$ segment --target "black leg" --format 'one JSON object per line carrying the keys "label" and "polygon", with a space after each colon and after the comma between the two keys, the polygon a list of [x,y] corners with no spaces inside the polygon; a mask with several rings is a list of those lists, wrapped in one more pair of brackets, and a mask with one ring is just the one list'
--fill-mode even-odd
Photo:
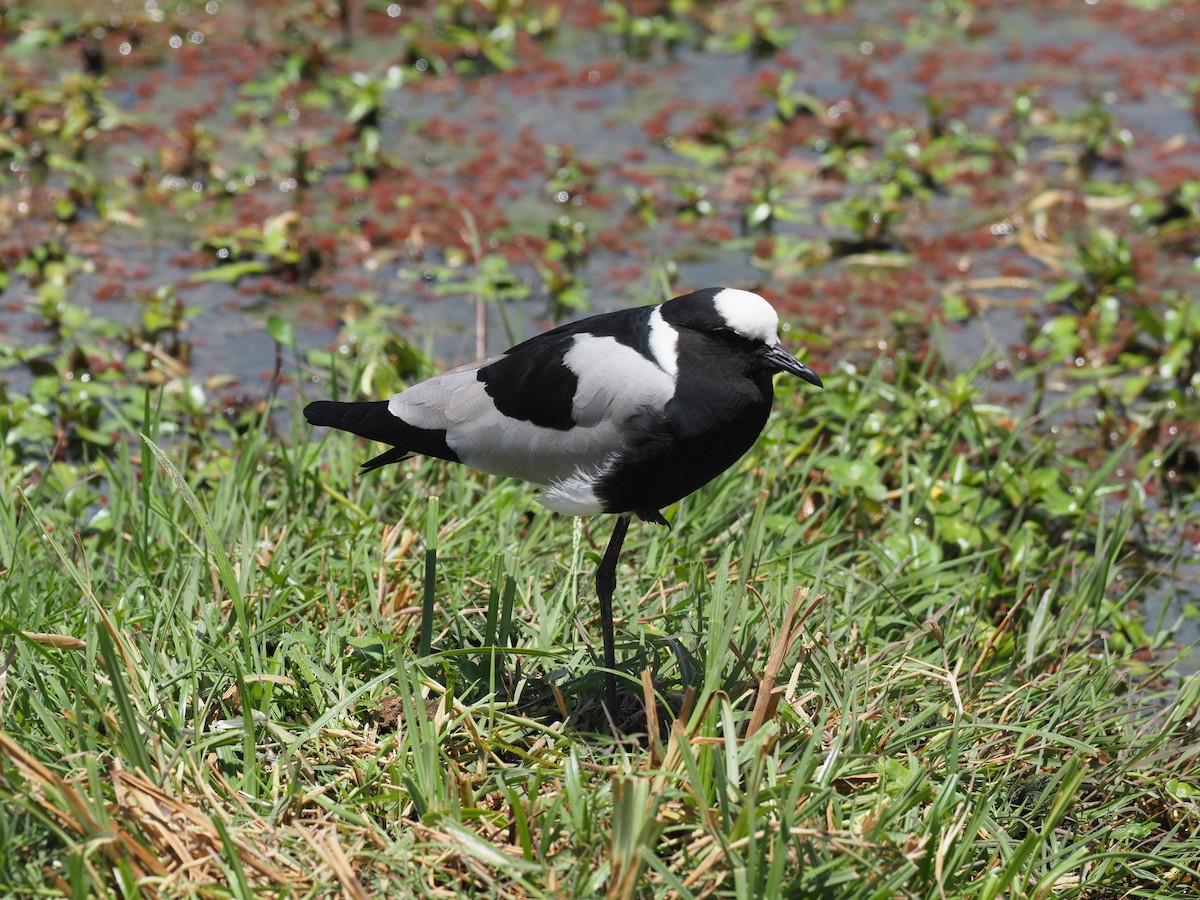
{"label": "black leg", "polygon": [[604,664],[606,668],[606,700],[610,707],[610,714],[615,714],[616,688],[616,677],[613,671],[616,666],[612,599],[616,584],[616,570],[619,554],[630,523],[630,516],[619,514],[613,531],[595,576],[596,589],[600,604],[600,614],[602,634]]}

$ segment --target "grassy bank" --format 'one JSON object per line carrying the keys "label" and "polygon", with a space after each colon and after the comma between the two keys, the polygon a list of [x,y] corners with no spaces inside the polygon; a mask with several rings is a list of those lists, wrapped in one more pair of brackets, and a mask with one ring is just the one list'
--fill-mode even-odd
{"label": "grassy bank", "polygon": [[305,428],[180,433],[171,402],[153,389],[129,427],[145,436],[91,461],[11,465],[0,514],[5,589],[0,750],[0,886],[6,894],[398,895],[463,891],[502,896],[690,895],[888,897],[1187,896],[1200,887],[1195,722],[1200,681],[1170,679],[1151,659],[1134,602],[1147,587],[1144,506],[1110,487],[1128,446],[1083,465],[1029,420],[988,405],[962,380],[900,354],[868,373],[831,373],[826,391],[783,395],[765,437],[743,464],[670,512],[673,530],[634,527],[620,573],[617,606],[626,692],[616,735],[601,715],[590,577],[605,535],[539,509],[526,487],[423,461],[362,478],[355,471],[366,450],[341,434],[316,442]]}

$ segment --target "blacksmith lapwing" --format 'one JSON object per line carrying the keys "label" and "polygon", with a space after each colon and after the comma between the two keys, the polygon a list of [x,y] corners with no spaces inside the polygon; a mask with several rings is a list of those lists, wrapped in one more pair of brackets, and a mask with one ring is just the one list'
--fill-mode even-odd
{"label": "blacksmith lapwing", "polygon": [[542,487],[537,501],[551,510],[572,515],[617,514],[616,524],[595,576],[600,606],[607,694],[611,704],[616,694],[612,601],[618,556],[632,515],[667,526],[661,510],[701,487],[737,461],[751,446],[765,425],[773,400],[772,375],[787,371],[820,388],[821,378],[780,346],[777,313],[764,298],[748,291],[721,287],[698,290],[658,305],[595,315],[532,337],[500,355],[432,377],[382,402],[315,401],[303,410],[309,424],[334,427],[393,447],[362,465],[366,471],[422,453],[489,473],[517,477]]}

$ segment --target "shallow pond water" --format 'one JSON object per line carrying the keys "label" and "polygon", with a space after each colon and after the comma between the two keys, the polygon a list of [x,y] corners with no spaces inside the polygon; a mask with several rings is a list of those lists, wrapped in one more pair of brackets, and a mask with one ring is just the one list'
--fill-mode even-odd
{"label": "shallow pond water", "polygon": [[[573,26],[570,15],[531,60],[516,56],[513,70],[476,77],[416,78],[380,89],[379,145],[396,170],[392,183],[356,194],[340,189],[323,196],[321,174],[305,192],[301,214],[328,219],[333,250],[310,285],[206,284],[180,287],[188,304],[199,309],[189,322],[196,376],[232,374],[251,385],[262,377],[264,314],[274,311],[299,318],[301,347],[327,343],[335,337],[337,305],[365,290],[408,312],[416,341],[432,335],[435,354],[449,366],[474,355],[469,297],[432,293],[418,277],[423,267],[444,261],[444,240],[455,226],[441,210],[424,232],[419,218],[391,226],[388,208],[407,192],[420,203],[433,184],[441,200],[472,212],[484,242],[514,256],[514,271],[535,297],[512,305],[525,334],[545,324],[546,305],[527,245],[545,244],[547,223],[560,211],[585,224],[593,240],[576,273],[593,311],[623,306],[648,295],[653,267],[669,263],[676,286],[722,283],[761,286],[803,329],[829,333],[828,363],[843,355],[838,343],[867,329],[886,331],[892,311],[936,303],[949,270],[979,282],[1017,269],[1035,280],[1049,276],[1009,241],[988,231],[1064,168],[1047,149],[1047,161],[1030,161],[1016,185],[995,177],[914,204],[897,231],[908,246],[928,245],[905,275],[914,281],[910,297],[877,290],[864,269],[835,259],[811,266],[755,261],[752,239],[820,241],[838,233],[822,210],[844,187],[821,182],[821,152],[799,143],[782,151],[792,163],[782,190],[794,215],[777,219],[771,232],[737,241],[753,144],[740,148],[730,164],[706,167],[678,151],[681,143],[725,140],[710,127],[715,120],[749,133],[771,112],[761,88],[782,73],[796,73],[796,89],[850,118],[868,138],[908,123],[923,128],[929,96],[937,96],[958,120],[1002,141],[1015,92],[1026,89],[1046,115],[1066,121],[1096,99],[1133,141],[1122,157],[1123,180],[1155,177],[1155,169],[1196,161],[1196,125],[1185,89],[1195,71],[1193,7],[1113,11],[998,3],[966,6],[901,2],[851,5],[839,16],[794,16],[785,47],[762,58],[648,41],[641,58],[603,28]],[[99,150],[113,179],[127,178],[143,161],[180,152],[178,135],[155,124],[200,122],[221,168],[163,179],[163,195],[209,190],[212,181],[244,165],[255,187],[231,200],[235,222],[284,207],[290,189],[271,164],[275,155],[345,139],[345,120],[307,102],[298,88],[256,105],[253,78],[269,84],[272,61],[248,34],[270,32],[274,20],[220,3],[193,28],[176,28],[153,39],[185,37],[182,47],[140,49],[138,64],[109,63],[110,95],[130,126],[104,136]],[[133,294],[185,282],[189,272],[216,262],[194,255],[198,238],[218,230],[228,211],[198,204],[193,210],[147,209],[136,229],[109,224],[92,232],[91,255],[120,261],[125,293],[95,308],[118,319],[137,315]],[[1023,339],[1028,309],[991,308],[953,333],[948,351],[965,365]],[[375,74],[398,53],[378,14],[356,21],[341,65]],[[710,214],[687,221],[659,212],[652,226],[630,219],[628,192],[643,186],[657,198],[696,193]],[[7,334],[14,338],[40,322],[29,287],[16,280],[6,294]],[[73,284],[72,301],[96,304],[106,271]],[[546,145],[563,148],[567,168],[577,163],[584,175],[558,177],[542,150]],[[845,297],[804,298],[802,282],[823,282]],[[16,56],[32,74],[66,53]],[[950,260],[949,240],[965,230],[973,240]],[[502,349],[507,338],[494,327],[488,350]],[[38,222],[16,220],[10,241]],[[355,219],[368,235],[365,243],[351,232]],[[114,17],[137,8],[110,4]],[[313,300],[323,300],[327,315],[315,315]],[[417,6],[393,18],[423,14]]]}

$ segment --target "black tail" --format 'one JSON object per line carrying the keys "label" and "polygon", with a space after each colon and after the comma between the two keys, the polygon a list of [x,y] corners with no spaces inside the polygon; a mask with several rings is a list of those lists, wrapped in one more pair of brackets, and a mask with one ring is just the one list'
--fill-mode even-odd
{"label": "black tail", "polygon": [[414,453],[432,456],[456,462],[460,459],[447,444],[445,430],[421,429],[409,424],[391,413],[388,408],[388,401],[359,402],[315,401],[305,406],[304,415],[311,425],[332,427],[378,442],[392,445],[392,449],[363,464],[363,470],[369,470],[404,459]]}
{"label": "black tail", "polygon": [[388,413],[388,401],[350,403],[333,401],[314,401],[305,407],[304,414],[308,422],[313,425],[331,427],[384,443],[396,445],[406,423]]}

